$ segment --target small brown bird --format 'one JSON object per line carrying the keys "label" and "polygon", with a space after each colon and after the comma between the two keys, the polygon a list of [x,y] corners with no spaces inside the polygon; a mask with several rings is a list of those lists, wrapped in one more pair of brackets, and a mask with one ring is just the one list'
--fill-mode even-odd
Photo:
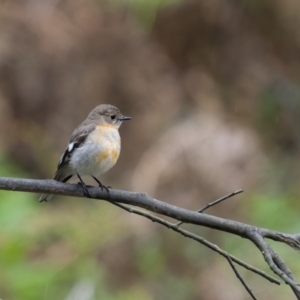
{"label": "small brown bird", "polygon": [[[88,116],[74,131],[69,141],[69,144],[59,160],[57,170],[53,179],[62,182],[67,182],[73,176],[77,176],[83,189],[85,197],[91,197],[89,192],[81,177],[83,175],[91,175],[101,188],[108,190],[96,177],[106,172],[115,165],[120,153],[121,145],[120,136],[118,130],[123,121],[132,119],[122,115],[118,108],[107,104],[102,104],[93,109]],[[42,194],[39,200],[40,202],[50,200],[53,195]]]}

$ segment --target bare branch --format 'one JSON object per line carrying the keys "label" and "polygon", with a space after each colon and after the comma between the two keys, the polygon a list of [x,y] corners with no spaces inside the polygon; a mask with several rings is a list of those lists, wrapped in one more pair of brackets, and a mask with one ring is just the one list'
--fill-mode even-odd
{"label": "bare branch", "polygon": [[235,266],[234,267],[234,263],[232,261],[230,256],[228,256],[227,259],[230,265],[237,277],[241,282],[242,284],[250,295],[251,295],[252,299],[257,300],[258,300],[255,296],[250,288],[246,282],[239,273]]}
{"label": "bare branch", "polygon": [[219,204],[219,203],[243,192],[243,191],[244,190],[240,189],[236,191],[222,197],[214,201],[207,204],[206,206],[199,210],[197,210],[197,212],[202,213],[207,209],[215,205]]}
{"label": "bare branch", "polygon": [[[202,213],[207,209],[213,206],[218,204],[223,201],[228,199],[243,192],[243,191],[244,190],[240,189],[236,191],[226,195],[214,201],[209,203],[204,207],[196,211],[199,213]],[[180,221],[175,225],[179,226],[185,222]]]}
{"label": "bare branch", "polygon": [[[298,299],[298,295],[300,295],[300,290],[299,285],[295,280],[294,282],[294,277],[292,273],[288,268],[282,260],[280,263],[280,268],[277,266],[278,260],[277,254],[274,251],[269,244],[265,242],[263,238],[258,232],[258,230],[252,230],[248,232],[250,240],[259,248],[265,260],[273,272],[283,279],[283,281],[291,287],[293,291],[297,298]],[[287,274],[284,272],[288,270]]]}
{"label": "bare branch", "polygon": [[178,227],[177,224],[172,223],[165,220],[147,212],[148,211],[143,211],[123,204],[117,203],[111,203],[129,212],[145,217],[153,222],[156,222],[174,231],[179,233],[184,236],[192,239],[206,246],[212,250],[218,253],[224,257],[228,260],[228,256],[233,261],[243,267],[263,277],[273,283],[280,285],[280,281],[260,270],[248,264],[232,255],[231,255],[220,248],[216,245],[199,236],[184,229]]}
{"label": "bare branch", "polygon": [[[122,203],[140,207],[153,212],[170,217],[182,222],[204,226],[233,234],[249,240],[260,250],[266,262],[272,271],[291,287],[296,296],[300,295],[300,286],[295,280],[291,272],[282,260],[279,262],[277,256],[271,247],[264,239],[267,238],[284,243],[299,251],[300,249],[300,234],[289,234],[263,228],[256,227],[251,225],[188,210],[160,201],[151,197],[144,193],[131,192],[116,190],[112,190],[108,193],[100,189],[102,188],[93,187],[88,190],[93,199],[100,199],[108,201],[112,203]],[[0,178],[0,189],[16,191],[20,191],[55,194],[78,197],[84,197],[83,192],[81,187],[75,184],[67,184],[51,180],[36,180],[28,179]],[[211,245],[206,244],[204,239],[200,241],[211,249]]]}
{"label": "bare branch", "polygon": [[[292,272],[291,272],[284,262],[278,255],[278,254],[274,252],[273,259],[278,268],[284,272],[290,278],[294,281],[295,281],[295,279]],[[300,299],[300,293],[292,288],[298,300]]]}

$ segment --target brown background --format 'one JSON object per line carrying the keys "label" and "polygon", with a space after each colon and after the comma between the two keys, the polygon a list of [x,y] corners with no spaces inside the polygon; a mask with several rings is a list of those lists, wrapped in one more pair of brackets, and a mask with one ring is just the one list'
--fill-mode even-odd
{"label": "brown background", "polygon": [[[275,229],[292,232],[299,231],[299,130],[300,8],[297,1],[184,1],[173,3],[128,2],[116,3],[101,1],[11,1],[0,1],[0,142],[3,165],[1,176],[37,178],[51,178],[72,131],[97,104],[109,103],[119,107],[124,114],[132,116],[133,120],[121,126],[122,153],[116,166],[101,178],[103,182],[119,189],[143,191],[159,199],[185,208],[196,209],[227,193],[243,187],[245,193],[211,210],[213,214]],[[0,198],[9,208],[2,204],[2,242],[0,236],[0,252],[3,256],[3,279],[0,283],[0,297],[6,299],[71,299],[75,288],[91,290],[96,299],[250,299],[248,295],[224,260],[203,247],[147,221],[119,210],[104,203],[57,197],[47,204],[39,204],[37,195],[10,194],[2,192]],[[267,270],[258,252],[248,242],[207,229],[188,226],[191,230],[260,268]],[[246,271],[241,270],[259,299],[293,299],[286,286],[277,287]],[[290,249],[277,249],[294,267],[295,275],[299,274],[298,256]],[[14,244],[20,245],[21,258],[16,259],[13,254]],[[21,211],[19,218],[14,208]],[[10,231],[11,225],[19,229]]]}

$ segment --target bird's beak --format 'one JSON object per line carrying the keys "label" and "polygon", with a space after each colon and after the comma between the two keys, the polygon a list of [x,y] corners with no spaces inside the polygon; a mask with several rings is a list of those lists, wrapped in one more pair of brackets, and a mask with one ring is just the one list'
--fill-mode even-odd
{"label": "bird's beak", "polygon": [[122,121],[131,120],[131,117],[125,116],[123,116],[118,120]]}

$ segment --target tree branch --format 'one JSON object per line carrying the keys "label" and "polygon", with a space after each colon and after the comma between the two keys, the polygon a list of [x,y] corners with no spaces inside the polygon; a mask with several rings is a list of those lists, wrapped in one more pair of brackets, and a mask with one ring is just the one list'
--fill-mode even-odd
{"label": "tree branch", "polygon": [[[202,213],[207,209],[220,203],[230,198],[243,192],[244,191],[240,189],[236,191],[222,197],[214,201],[209,203],[202,208],[196,211],[199,213]],[[178,226],[179,226],[184,223],[181,221],[176,224]]]}
{"label": "tree branch", "polygon": [[235,266],[234,265],[230,256],[228,256],[227,259],[230,265],[238,279],[240,280],[242,284],[245,288],[252,298],[252,299],[257,300],[257,299],[250,288],[246,282],[239,273]]}
{"label": "tree branch", "polygon": [[[300,294],[300,286],[295,280],[293,275],[283,261],[278,259],[277,255],[271,247],[265,240],[266,238],[286,244],[300,252],[300,234],[289,234],[258,227],[230,220],[188,210],[160,201],[151,197],[144,193],[130,192],[112,189],[109,193],[102,191],[101,188],[92,187],[88,189],[93,199],[106,200],[113,203],[121,203],[140,207],[153,212],[170,217],[183,222],[204,226],[233,234],[249,240],[260,250],[264,258],[271,270],[290,286],[298,299]],[[81,187],[75,184],[68,184],[59,182],[52,180],[39,180],[8,178],[0,178],[0,189],[7,190],[54,194],[78,197],[84,197]]]}
{"label": "tree branch", "polygon": [[133,208],[123,204],[117,203],[111,203],[127,211],[144,217],[152,221],[152,222],[156,222],[174,231],[179,233],[184,236],[194,240],[216,252],[228,260],[228,257],[234,262],[247,269],[263,277],[271,282],[279,285],[280,281],[260,270],[250,265],[230,254],[221,249],[216,245],[199,236],[184,229],[180,228],[175,224],[167,221],[154,215],[142,210]]}

